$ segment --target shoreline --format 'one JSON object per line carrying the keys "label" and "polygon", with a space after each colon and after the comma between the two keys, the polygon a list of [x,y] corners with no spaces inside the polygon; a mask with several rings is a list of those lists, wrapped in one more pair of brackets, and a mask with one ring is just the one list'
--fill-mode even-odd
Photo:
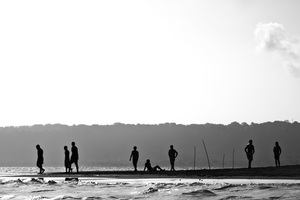
{"label": "shoreline", "polygon": [[52,172],[41,174],[37,174],[25,175],[27,174],[5,176],[8,177],[26,177],[49,178],[53,177],[70,178],[81,178],[85,177],[96,178],[105,178],[128,179],[140,179],[163,178],[175,178],[198,179],[287,179],[300,180],[300,165],[286,165],[288,166],[274,167],[255,167],[250,169],[246,168],[224,169],[212,169],[190,170],[180,170],[172,172],[170,171],[156,171],[152,172],[146,171],[136,171],[138,172],[130,171],[79,171],[79,173]]}

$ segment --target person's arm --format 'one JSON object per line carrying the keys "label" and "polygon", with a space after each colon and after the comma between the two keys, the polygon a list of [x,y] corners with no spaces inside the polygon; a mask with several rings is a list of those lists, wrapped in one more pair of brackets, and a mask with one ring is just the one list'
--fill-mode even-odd
{"label": "person's arm", "polygon": [[255,152],[255,149],[253,145],[253,153],[252,154],[256,153]]}
{"label": "person's arm", "polygon": [[280,146],[279,148],[279,155],[280,155],[282,151]]}
{"label": "person's arm", "polygon": [[146,165],[145,163],[144,170],[145,172],[146,169]]}
{"label": "person's arm", "polygon": [[247,150],[247,145],[244,150],[247,154],[248,153]]}
{"label": "person's arm", "polygon": [[178,155],[178,153],[175,149],[175,159]]}
{"label": "person's arm", "polygon": [[131,161],[131,159],[133,155],[132,153],[131,153],[129,161]]}

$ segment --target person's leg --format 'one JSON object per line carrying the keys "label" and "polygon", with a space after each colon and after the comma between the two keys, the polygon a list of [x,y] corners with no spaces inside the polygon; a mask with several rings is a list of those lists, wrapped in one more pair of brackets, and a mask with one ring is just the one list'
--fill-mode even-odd
{"label": "person's leg", "polygon": [[37,163],[37,167],[38,167],[40,172],[38,173],[41,173],[42,169],[41,171],[41,167],[39,163]]}
{"label": "person's leg", "polygon": [[156,165],[154,168],[154,169],[156,172],[158,168],[160,171],[164,171],[165,170],[160,167],[160,166]]}
{"label": "person's leg", "polygon": [[36,164],[36,165],[39,169],[40,171],[39,163]]}
{"label": "person's leg", "polygon": [[37,165],[40,171],[39,173],[41,174],[46,170],[42,168],[42,164],[38,163]]}
{"label": "person's leg", "polygon": [[175,166],[174,168],[175,164],[175,159],[173,159],[172,162],[172,171],[175,171]]}
{"label": "person's leg", "polygon": [[75,164],[77,172],[78,173],[79,172],[78,161],[77,159],[75,162]]}
{"label": "person's leg", "polygon": [[134,171],[137,171],[137,160],[133,160]]}
{"label": "person's leg", "polygon": [[251,164],[252,160],[250,158],[248,161],[248,168],[250,169],[251,168]]}
{"label": "person's leg", "polygon": [[173,170],[174,165],[172,159],[170,157],[170,163],[171,167],[170,171],[174,171]]}
{"label": "person's leg", "polygon": [[73,161],[70,161],[69,166],[69,174],[72,170],[72,165]]}
{"label": "person's leg", "polygon": [[44,173],[45,169],[42,167],[42,163],[41,165],[41,171],[42,169],[41,173]]}

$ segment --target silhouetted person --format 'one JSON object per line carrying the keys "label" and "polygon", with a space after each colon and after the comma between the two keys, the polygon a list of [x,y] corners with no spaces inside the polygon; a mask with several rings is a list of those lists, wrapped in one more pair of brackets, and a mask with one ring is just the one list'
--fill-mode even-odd
{"label": "silhouetted person", "polygon": [[178,152],[173,148],[173,144],[172,146],[171,144],[170,149],[168,153],[170,161],[171,166],[171,170],[169,171],[175,171],[174,164],[175,166],[175,160],[178,155]]}
{"label": "silhouetted person", "polygon": [[254,141],[250,140],[249,141],[249,142],[245,148],[244,150],[245,150],[247,156],[248,162],[248,167],[250,170],[251,166],[251,163],[253,159],[253,155],[255,152],[255,151],[254,147],[252,143]]}
{"label": "silhouetted person", "polygon": [[69,170],[70,166],[70,156],[69,158],[70,153],[67,147],[68,146],[64,146],[65,158],[64,163],[66,171],[66,173],[70,172],[70,168]]}
{"label": "silhouetted person", "polygon": [[139,157],[139,153],[136,149],[138,148],[135,146],[134,145],[133,150],[131,153],[129,161],[131,161],[132,158],[132,162],[134,167],[134,171],[137,171],[137,164]]}
{"label": "silhouetted person", "polygon": [[273,149],[275,161],[276,168],[278,166],[280,166],[280,158],[279,160],[280,156],[280,155],[282,151],[281,152],[281,148],[278,143],[279,142],[276,142],[274,148]]}
{"label": "silhouetted person", "polygon": [[165,171],[165,170],[161,168],[161,167],[157,165],[154,167],[152,167],[149,159],[147,159],[145,164],[144,171],[147,169],[147,171],[157,171],[158,168],[160,171]]}
{"label": "silhouetted person", "polygon": [[69,172],[71,171],[71,167],[73,163],[75,163],[76,169],[78,174],[79,170],[78,163],[79,156],[78,155],[78,149],[75,145],[75,142],[70,143],[72,144],[71,151],[72,153],[70,162],[69,167]]}
{"label": "silhouetted person", "polygon": [[37,158],[38,156],[37,161],[37,166],[40,170],[39,174],[40,172],[40,174],[44,173],[45,169],[44,170],[42,166],[44,161],[43,155],[43,151],[40,147],[40,145],[36,145],[37,153]]}

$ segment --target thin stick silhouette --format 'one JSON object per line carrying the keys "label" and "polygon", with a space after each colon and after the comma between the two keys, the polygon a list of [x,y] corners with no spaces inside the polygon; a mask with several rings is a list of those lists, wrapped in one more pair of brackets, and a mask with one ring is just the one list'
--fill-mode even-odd
{"label": "thin stick silhouette", "polygon": [[233,149],[233,170],[234,168],[234,147]]}
{"label": "thin stick silhouette", "polygon": [[223,168],[224,170],[224,164],[225,156],[225,152],[223,155],[223,166],[222,164]]}
{"label": "thin stick silhouette", "polygon": [[196,159],[196,147],[194,145],[194,169],[195,171]]}
{"label": "thin stick silhouette", "polygon": [[204,147],[207,159],[209,167],[210,170],[211,168],[209,158],[205,144],[204,140],[202,140]]}

